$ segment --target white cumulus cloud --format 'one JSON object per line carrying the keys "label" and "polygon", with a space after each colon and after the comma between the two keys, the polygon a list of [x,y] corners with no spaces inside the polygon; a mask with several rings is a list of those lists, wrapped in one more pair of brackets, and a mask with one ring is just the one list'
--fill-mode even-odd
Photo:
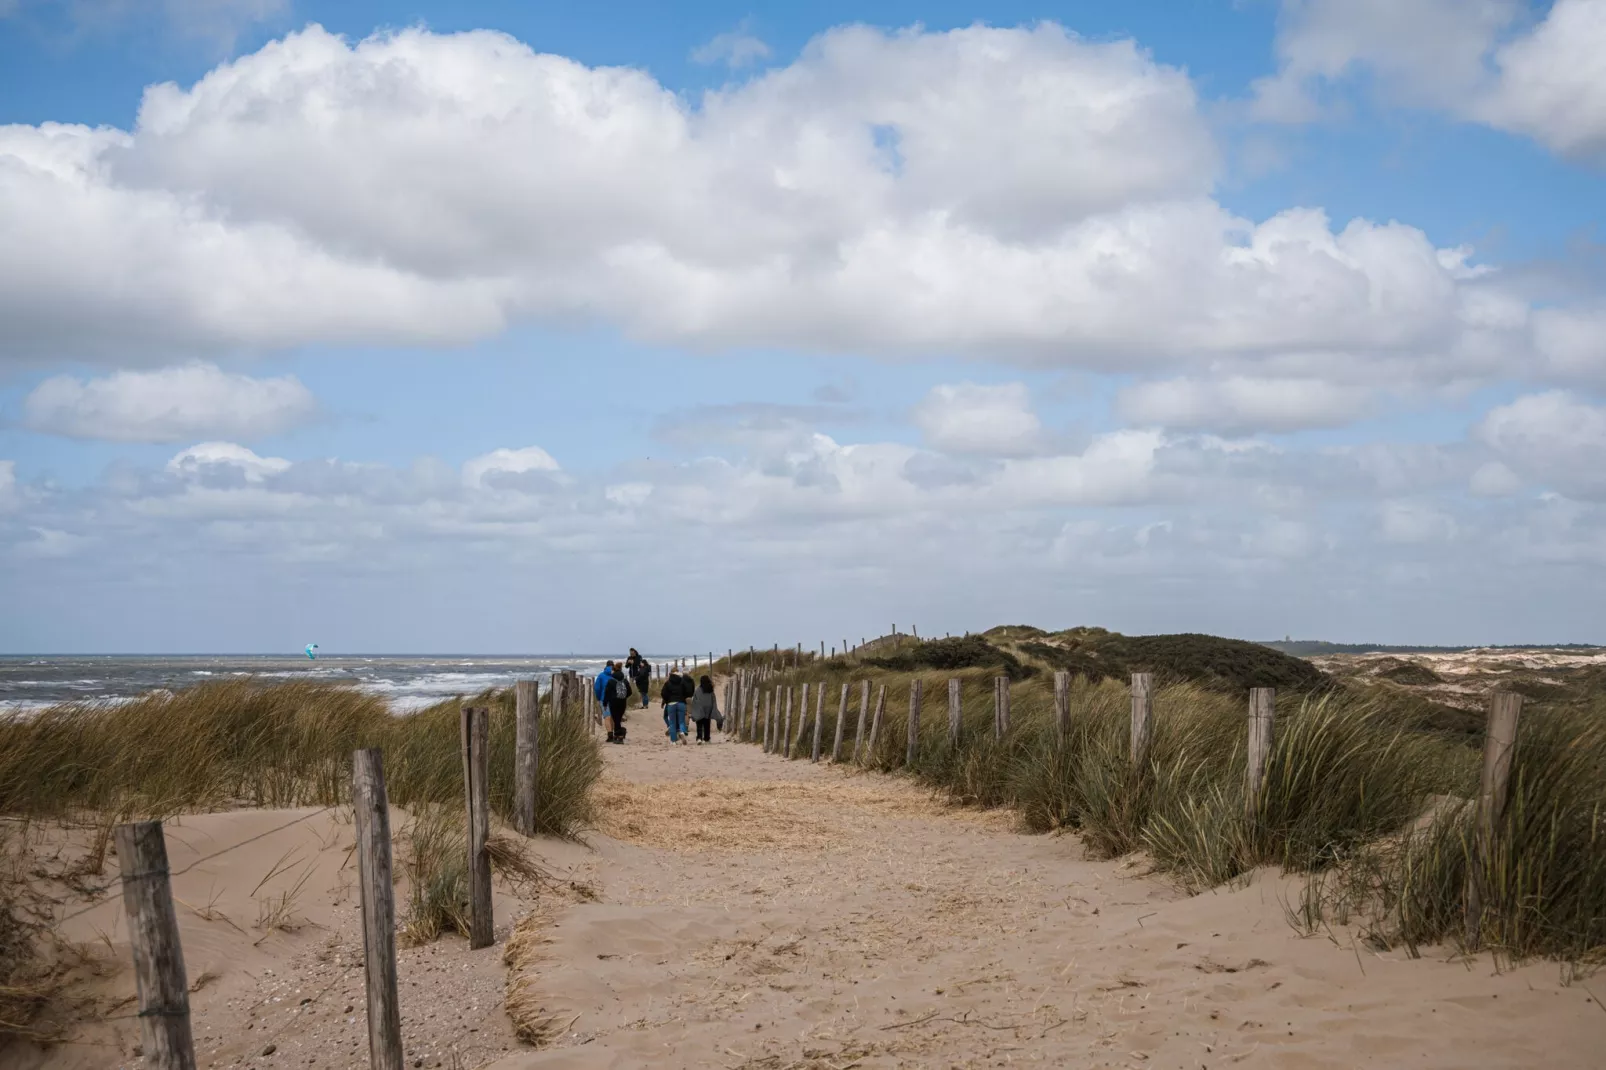
{"label": "white cumulus cloud", "polygon": [[211,364],[197,363],[149,371],[122,370],[105,377],[84,380],[61,375],[41,382],[24,400],[24,422],[31,430],[79,438],[132,442],[165,443],[213,436],[246,439],[278,433],[310,419],[318,409],[312,393],[295,377],[257,378],[225,372]]}
{"label": "white cumulus cloud", "polygon": [[[1289,210],[1259,221],[1235,217],[1210,198],[1219,154],[1190,79],[1127,41],[1088,41],[1046,23],[1027,29],[974,27],[942,33],[847,27],[821,34],[791,63],[689,102],[639,70],[589,67],[487,31],[445,35],[412,29],[351,43],[314,26],[216,68],[192,86],[151,86],[131,131],[56,124],[0,127],[0,234],[0,361],[47,362],[69,355],[126,362],[314,342],[442,342],[485,336],[515,321],[555,317],[605,320],[641,337],[701,346],[786,345],[858,352],[951,353],[1112,371],[1185,369],[1210,360],[1297,378],[1341,360],[1391,381],[1486,375],[1508,368],[1531,348],[1521,303],[1470,267],[1467,250],[1436,248],[1419,228],[1358,220],[1336,227],[1320,210]],[[1487,308],[1515,304],[1516,314],[1490,319]]]}
{"label": "white cumulus cloud", "polygon": [[1599,0],[1557,0],[1540,15],[1524,0],[1283,0],[1277,40],[1278,72],[1256,83],[1253,112],[1266,120],[1304,122],[1321,115],[1324,88],[1364,73],[1372,77],[1385,95],[1407,104],[1429,107],[1530,137],[1561,155],[1600,158],[1606,153],[1606,4]]}
{"label": "white cumulus cloud", "polygon": [[284,473],[290,469],[292,463],[282,458],[262,457],[246,447],[230,442],[215,441],[201,443],[182,450],[167,462],[166,471],[177,476],[194,478],[219,469],[238,473],[246,482],[259,483],[268,477]]}
{"label": "white cumulus cloud", "polygon": [[1039,445],[1042,437],[1041,423],[1032,408],[1027,387],[1019,382],[994,385],[967,383],[935,386],[914,410],[913,417],[928,443],[935,448],[946,452],[1004,455],[1030,452]]}
{"label": "white cumulus cloud", "polygon": [[1507,465],[1533,482],[1575,497],[1592,498],[1606,496],[1606,408],[1591,404],[1566,391],[1551,391],[1522,397],[1490,411],[1475,429],[1476,436],[1498,453]]}
{"label": "white cumulus cloud", "polygon": [[556,472],[560,470],[559,464],[544,450],[535,445],[518,449],[500,448],[468,460],[462,467],[463,481],[469,486],[478,488],[486,485],[487,478],[502,474],[518,475],[531,472]]}
{"label": "white cumulus cloud", "polygon": [[1184,430],[1207,430],[1231,434],[1258,431],[1291,431],[1309,428],[1341,426],[1364,414],[1369,396],[1366,390],[1332,384],[1318,379],[1270,379],[1233,376],[1221,379],[1176,379],[1141,383],[1123,390],[1117,398],[1118,410],[1131,422]]}

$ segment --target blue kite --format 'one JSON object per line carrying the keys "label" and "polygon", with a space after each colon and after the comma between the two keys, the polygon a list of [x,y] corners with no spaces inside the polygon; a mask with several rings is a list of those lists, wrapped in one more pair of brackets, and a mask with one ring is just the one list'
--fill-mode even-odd
{"label": "blue kite", "polygon": [[311,660],[316,660],[316,652],[319,648],[318,644],[314,643],[308,643],[304,649],[307,657]]}

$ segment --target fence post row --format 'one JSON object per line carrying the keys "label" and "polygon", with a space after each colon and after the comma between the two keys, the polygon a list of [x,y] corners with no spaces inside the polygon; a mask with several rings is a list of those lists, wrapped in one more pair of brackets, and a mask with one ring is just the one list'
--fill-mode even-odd
{"label": "fence post row", "polygon": [[1131,677],[1131,717],[1130,756],[1134,768],[1141,769],[1146,764],[1152,737],[1151,715],[1152,709],[1153,677],[1152,673],[1133,673]]}
{"label": "fence post row", "polygon": [[488,707],[463,707],[461,718],[465,790],[467,811],[467,851],[470,916],[469,944],[471,949],[486,947],[493,943],[492,898],[490,863],[486,848],[489,832],[488,781]]}
{"label": "fence post row", "polygon": [[119,825],[115,831],[123,897],[133,955],[142,1039],[147,1065],[162,1070],[196,1070],[188,1000],[188,987],[172,896],[162,823],[156,820]]}
{"label": "fence post row", "polygon": [[[539,700],[538,685],[535,680],[520,680],[515,683],[515,711],[516,733],[515,756],[515,824],[517,831],[526,836],[534,836],[539,760]],[[554,674],[553,680],[561,678]]]}
{"label": "fence post row", "polygon": [[1252,819],[1258,814],[1265,785],[1267,766],[1273,742],[1275,710],[1275,688],[1253,688],[1250,693],[1246,804],[1247,815]]}
{"label": "fence post row", "polygon": [[911,682],[906,763],[911,768],[917,764],[919,744],[920,716],[923,699],[923,681],[917,677]]}
{"label": "fence post row", "polygon": [[961,730],[961,681],[957,678],[953,678],[948,681],[948,718],[949,742],[951,746],[956,747],[960,744]]}
{"label": "fence post row", "polygon": [[1474,855],[1468,871],[1464,900],[1466,944],[1469,950],[1477,950],[1481,945],[1483,917],[1483,880],[1494,851],[1498,827],[1507,806],[1511,769],[1515,750],[1518,722],[1523,700],[1520,694],[1497,691],[1490,696],[1485,742],[1475,820]]}
{"label": "fence post row", "polygon": [[382,754],[378,748],[354,751],[351,795],[355,818],[356,852],[363,926],[370,1063],[372,1070],[402,1070],[403,1062],[395,948],[395,917],[390,830]]}

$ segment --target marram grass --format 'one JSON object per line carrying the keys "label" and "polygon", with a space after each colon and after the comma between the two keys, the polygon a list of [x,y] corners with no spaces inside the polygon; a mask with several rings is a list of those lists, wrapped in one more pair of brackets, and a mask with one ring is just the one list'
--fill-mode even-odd
{"label": "marram grass", "polygon": [[[1465,890],[1473,859],[1470,803],[1477,790],[1481,741],[1422,730],[1394,694],[1384,689],[1340,687],[1300,694],[1279,692],[1274,743],[1257,807],[1249,809],[1246,769],[1247,699],[1181,682],[1164,683],[1153,693],[1152,742],[1146,762],[1134,766],[1130,751],[1130,690],[1121,682],[1072,680],[1069,732],[1062,736],[1055,725],[1051,674],[1040,671],[1012,684],[1010,733],[995,739],[991,668],[913,674],[838,660],[812,663],[766,682],[763,688],[826,684],[823,739],[834,738],[841,683],[851,681],[843,760],[851,754],[862,678],[889,689],[877,745],[860,749],[860,764],[871,770],[912,774],[963,804],[1013,807],[1030,830],[1075,829],[1094,850],[1112,856],[1140,849],[1192,890],[1215,886],[1267,864],[1314,875],[1306,909],[1320,919],[1360,917],[1379,943],[1409,945],[1465,939]],[[1517,956],[1551,955],[1574,961],[1606,957],[1606,708],[1603,704],[1524,710],[1513,770],[1511,801],[1495,838],[1496,850],[1476,866],[1484,911],[1476,921],[1479,943]],[[918,676],[924,691],[914,767],[907,766],[909,688]],[[947,681],[962,680],[961,735],[957,747],[949,739]],[[794,758],[808,759],[815,704],[811,693],[810,722]]]}

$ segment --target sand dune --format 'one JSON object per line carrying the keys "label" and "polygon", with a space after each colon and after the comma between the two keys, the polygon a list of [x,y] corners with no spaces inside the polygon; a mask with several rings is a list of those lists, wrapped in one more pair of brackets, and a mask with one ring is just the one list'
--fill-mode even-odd
{"label": "sand dune", "polygon": [[[670,747],[643,715],[627,747],[608,747],[603,820],[587,846],[539,840],[535,849],[549,867],[601,890],[595,903],[544,902],[535,955],[516,976],[522,1025],[546,1036],[539,1050],[521,1045],[502,1003],[509,979],[501,955],[515,918],[536,904],[504,893],[497,898],[497,946],[470,953],[457,937],[399,953],[408,1066],[535,1068],[719,1067],[978,1067],[1022,1063],[1068,1067],[1270,1067],[1317,1070],[1357,1067],[1599,1067],[1606,1044],[1606,1015],[1585,981],[1567,985],[1553,962],[1501,971],[1486,957],[1469,962],[1368,951],[1343,930],[1304,938],[1285,918],[1300,882],[1269,872],[1218,892],[1188,898],[1137,860],[1086,859],[1076,838],[1018,835],[1008,814],[955,810],[907,781],[769,757],[749,745]],[[188,817],[171,824],[171,857],[201,1066],[356,1067],[367,1063],[350,823],[344,811],[249,811]],[[114,858],[104,874],[109,901],[69,923],[69,936],[98,943],[109,975],[97,982],[98,1013],[118,1020],[85,1025],[69,1043],[45,1052],[9,1052],[6,1067],[88,1070],[141,1065]]]}

